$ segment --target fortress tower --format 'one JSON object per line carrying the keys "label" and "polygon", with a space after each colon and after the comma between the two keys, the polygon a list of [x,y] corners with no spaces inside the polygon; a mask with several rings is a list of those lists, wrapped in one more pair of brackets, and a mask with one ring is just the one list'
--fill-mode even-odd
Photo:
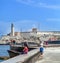
{"label": "fortress tower", "polygon": [[14,26],[12,22],[11,27],[11,36],[14,36]]}

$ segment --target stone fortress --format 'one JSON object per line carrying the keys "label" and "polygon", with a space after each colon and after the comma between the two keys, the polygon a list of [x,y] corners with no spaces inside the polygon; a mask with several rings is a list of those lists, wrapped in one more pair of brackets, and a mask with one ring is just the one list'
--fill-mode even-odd
{"label": "stone fortress", "polygon": [[25,40],[30,41],[34,41],[39,43],[39,40],[37,39],[38,37],[41,41],[54,40],[60,40],[60,31],[38,31],[37,28],[32,28],[32,30],[31,31],[23,32],[15,32],[14,30],[14,26],[15,25],[11,24],[11,32],[9,34],[5,35],[2,36],[0,40],[0,44],[4,43],[4,44],[8,42],[11,42],[11,40],[14,40],[18,43]]}

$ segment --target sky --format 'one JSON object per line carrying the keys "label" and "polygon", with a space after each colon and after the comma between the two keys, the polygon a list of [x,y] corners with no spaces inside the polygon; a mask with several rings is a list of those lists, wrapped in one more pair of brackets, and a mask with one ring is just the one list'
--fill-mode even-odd
{"label": "sky", "polygon": [[14,25],[15,32],[16,31],[29,31],[34,27],[38,28],[39,31],[60,31],[60,0],[0,0],[0,35],[1,35],[5,34],[10,33],[11,29],[10,31],[11,27],[11,23],[15,24]]}

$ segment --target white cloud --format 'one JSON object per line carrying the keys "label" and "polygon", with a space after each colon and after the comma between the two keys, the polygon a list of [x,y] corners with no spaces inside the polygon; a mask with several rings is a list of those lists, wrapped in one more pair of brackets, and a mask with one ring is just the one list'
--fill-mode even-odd
{"label": "white cloud", "polygon": [[37,21],[29,20],[21,20],[21,21],[9,22],[0,21],[0,32],[1,34],[5,34],[10,33],[11,29],[11,23],[15,24],[14,25],[14,30],[17,31],[21,31],[22,28],[22,31],[27,31],[33,27],[34,24],[36,28],[37,27],[38,27]]}
{"label": "white cloud", "polygon": [[56,5],[50,5],[43,3],[42,2],[42,6],[40,3],[41,8],[42,7],[54,9],[60,9],[60,6]]}
{"label": "white cloud", "polygon": [[47,21],[51,21],[60,22],[60,18],[48,18]]}
{"label": "white cloud", "polygon": [[44,3],[31,0],[16,0],[16,1],[24,4],[33,6],[46,8],[55,9],[60,9],[60,5],[51,5],[47,3]]}
{"label": "white cloud", "polygon": [[28,5],[30,5],[34,3],[34,1],[30,0],[15,0],[18,2]]}
{"label": "white cloud", "polygon": [[9,32],[10,32],[10,22],[6,22],[0,21],[0,32],[1,34],[5,34]]}
{"label": "white cloud", "polygon": [[17,29],[21,28],[26,28],[24,29],[35,27],[33,26],[34,24],[36,28],[37,26],[38,28],[38,22],[33,20],[23,20],[15,22],[14,21],[15,27],[19,28]]}

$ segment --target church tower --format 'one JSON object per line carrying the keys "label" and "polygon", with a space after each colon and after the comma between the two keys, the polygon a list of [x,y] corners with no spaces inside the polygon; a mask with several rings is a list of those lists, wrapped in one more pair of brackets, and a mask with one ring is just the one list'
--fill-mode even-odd
{"label": "church tower", "polygon": [[14,26],[12,22],[11,27],[11,36],[14,36]]}

